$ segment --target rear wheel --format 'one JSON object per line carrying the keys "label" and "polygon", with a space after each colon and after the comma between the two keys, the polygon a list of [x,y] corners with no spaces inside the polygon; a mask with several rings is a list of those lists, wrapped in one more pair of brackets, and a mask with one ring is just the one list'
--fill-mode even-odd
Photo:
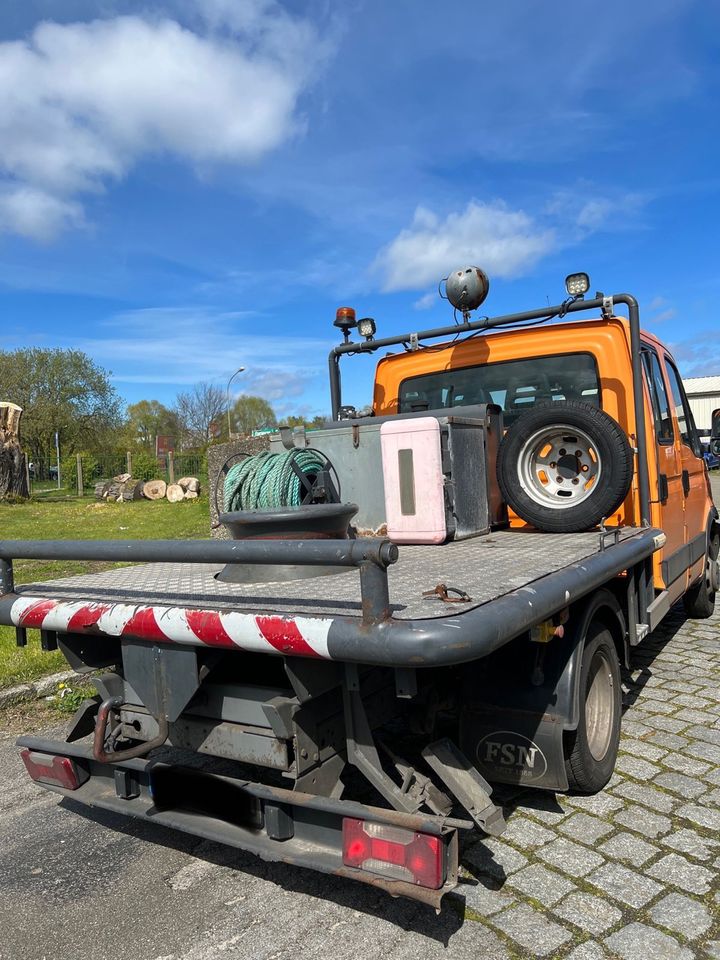
{"label": "rear wheel", "polygon": [[696,619],[706,619],[713,615],[715,604],[715,599],[720,577],[718,566],[718,552],[720,548],[720,537],[716,534],[710,539],[706,556],[706,561],[702,579],[688,589],[683,598],[684,607],[688,617]]}
{"label": "rear wheel", "polygon": [[597,792],[607,784],[614,769],[619,745],[622,697],[620,667],[616,648],[610,631],[599,623],[592,623],[589,628],[583,652],[580,676],[580,715],[577,729],[569,734],[566,742],[565,763],[570,790],[588,793]]}

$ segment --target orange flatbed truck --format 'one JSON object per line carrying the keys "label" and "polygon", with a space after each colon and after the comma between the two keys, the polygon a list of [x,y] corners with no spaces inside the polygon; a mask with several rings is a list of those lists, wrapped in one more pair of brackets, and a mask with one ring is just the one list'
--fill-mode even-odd
{"label": "orange flatbed truck", "polygon": [[[303,443],[322,451],[323,437],[348,438],[349,459],[365,449],[372,430],[400,444],[395,465],[355,476],[358,503],[382,484],[391,511],[390,477],[398,478],[399,530],[439,494],[446,507],[447,537],[433,545],[402,533],[400,546],[383,532],[198,541],[0,541],[0,623],[15,625],[19,645],[36,628],[46,649],[60,647],[75,670],[92,673],[98,694],[80,707],[64,742],[23,736],[18,742],[30,777],[49,789],[82,803],[142,818],[282,861],[361,881],[436,906],[457,881],[460,845],[477,830],[497,835],[505,828],[501,808],[492,800],[495,783],[526,789],[598,791],[611,777],[618,749],[621,717],[621,668],[676,601],[683,600],[689,617],[708,617],[715,606],[720,530],[698,437],[675,362],[664,344],[640,329],[638,303],[627,294],[584,298],[590,283],[582,273],[567,278],[568,299],[554,306],[493,318],[471,319],[488,289],[483,271],[469,267],[448,277],[447,295],[461,315],[452,326],[376,339],[374,321],[338,310],[344,341],[329,354],[332,423],[305,436]],[[360,417],[342,403],[339,364],[344,355],[394,349],[377,364],[372,416]],[[103,573],[19,586],[13,581],[13,559],[129,560],[135,564]],[[456,438],[440,449],[441,487],[418,486],[421,450],[395,434],[407,424]],[[488,529],[461,533],[463,512],[472,498],[490,503]],[[483,437],[476,484],[461,462],[469,435]],[[324,504],[294,508],[322,514],[331,484],[323,482]],[[345,463],[332,464],[342,481]],[[446,473],[453,454],[458,473]]]}

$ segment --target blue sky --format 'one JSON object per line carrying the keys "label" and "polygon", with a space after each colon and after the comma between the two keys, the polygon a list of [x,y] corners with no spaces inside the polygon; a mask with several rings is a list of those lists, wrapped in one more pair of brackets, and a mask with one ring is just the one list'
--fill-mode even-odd
{"label": "blue sky", "polygon": [[[150,3],[72,0],[11,0],[0,15],[0,347],[80,347],[111,372],[118,391],[129,403],[145,397],[170,404],[177,392],[201,380],[223,385],[239,364],[246,367],[235,389],[265,395],[280,413],[328,411],[326,356],[336,338],[332,323],[336,306],[350,304],[387,334],[450,322],[448,308],[435,294],[438,279],[465,262],[478,262],[492,277],[486,309],[491,315],[560,301],[566,272],[589,271],[593,290],[626,290],[640,297],[643,324],[672,345],[685,375],[720,373],[716,300],[720,295],[720,110],[720,6],[703,0],[575,0],[571,3],[398,0],[293,0],[159,0]],[[371,397],[372,364],[350,360],[342,366],[346,400],[363,406]]]}

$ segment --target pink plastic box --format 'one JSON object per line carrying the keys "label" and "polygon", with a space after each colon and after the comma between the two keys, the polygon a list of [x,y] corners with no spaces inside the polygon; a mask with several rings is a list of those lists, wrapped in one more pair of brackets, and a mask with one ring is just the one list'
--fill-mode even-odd
{"label": "pink plastic box", "polygon": [[442,466],[441,429],[439,421],[434,416],[385,422],[381,427],[381,444],[388,537],[397,543],[436,544],[444,542],[448,535],[445,504],[444,477]]}

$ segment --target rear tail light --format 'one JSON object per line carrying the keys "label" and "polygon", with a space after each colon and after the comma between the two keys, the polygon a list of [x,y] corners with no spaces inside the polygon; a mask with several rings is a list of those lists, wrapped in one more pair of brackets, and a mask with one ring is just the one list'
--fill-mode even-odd
{"label": "rear tail light", "polygon": [[30,776],[34,781],[57,786],[69,790],[76,790],[88,777],[87,772],[79,768],[72,759],[25,749],[21,751],[21,757]]}
{"label": "rear tail light", "polygon": [[415,832],[411,830],[352,818],[343,818],[343,865],[359,868],[372,873],[438,890],[444,882],[444,846],[440,837]]}

